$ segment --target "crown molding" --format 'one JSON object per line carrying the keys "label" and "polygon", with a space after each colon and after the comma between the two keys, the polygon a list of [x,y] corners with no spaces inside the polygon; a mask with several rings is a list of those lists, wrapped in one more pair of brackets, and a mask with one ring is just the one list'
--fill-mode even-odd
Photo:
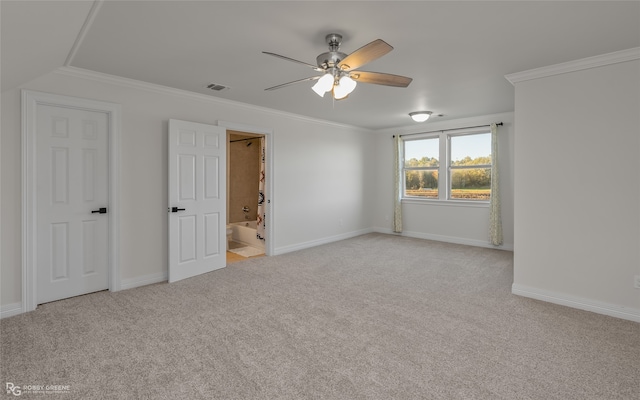
{"label": "crown molding", "polygon": [[505,75],[505,78],[514,85],[520,82],[583,70],[593,68],[629,61],[640,59],[640,47],[629,49],[581,59],[577,60],[553,65],[511,74]]}
{"label": "crown molding", "polygon": [[55,74],[63,75],[102,83],[111,84],[132,89],[136,89],[154,93],[179,97],[209,103],[226,105],[245,109],[250,111],[259,112],[295,120],[321,125],[350,129],[356,129],[360,131],[370,131],[370,129],[357,126],[339,123],[305,116],[269,108],[249,104],[231,100],[218,98],[203,94],[141,81],[98,72],[80,68],[67,66],[63,66],[54,71]]}

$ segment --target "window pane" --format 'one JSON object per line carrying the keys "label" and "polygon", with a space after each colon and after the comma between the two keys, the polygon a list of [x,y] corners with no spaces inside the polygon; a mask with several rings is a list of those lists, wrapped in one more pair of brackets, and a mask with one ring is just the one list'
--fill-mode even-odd
{"label": "window pane", "polygon": [[428,138],[430,139],[408,140],[404,142],[404,147],[405,167],[437,167],[439,164],[439,138]]}
{"label": "window pane", "polygon": [[451,198],[454,199],[481,200],[490,200],[491,168],[463,168],[461,169],[455,169],[451,170]]}
{"label": "window pane", "polygon": [[438,198],[438,170],[411,170],[409,171],[405,171],[405,196],[414,196],[426,198]]}
{"label": "window pane", "polygon": [[481,134],[477,134],[457,136],[451,136],[450,144],[451,144],[451,166],[466,165],[491,165],[491,133],[483,133]]}

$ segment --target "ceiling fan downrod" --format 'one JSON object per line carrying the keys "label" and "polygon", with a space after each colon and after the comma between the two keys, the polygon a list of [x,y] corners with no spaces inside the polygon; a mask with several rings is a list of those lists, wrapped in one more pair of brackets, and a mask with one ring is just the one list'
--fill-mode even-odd
{"label": "ceiling fan downrod", "polygon": [[336,33],[332,33],[327,35],[325,39],[327,44],[329,45],[329,50],[332,52],[338,51],[342,41],[342,35]]}

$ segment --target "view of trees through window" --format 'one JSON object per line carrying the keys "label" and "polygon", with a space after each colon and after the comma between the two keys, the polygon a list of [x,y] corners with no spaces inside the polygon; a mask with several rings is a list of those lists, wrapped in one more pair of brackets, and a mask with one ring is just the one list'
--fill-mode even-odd
{"label": "view of trees through window", "polygon": [[439,141],[446,136],[409,141],[405,141],[405,164],[404,168],[405,182],[405,196],[439,199],[439,174],[443,173],[439,159],[448,157],[447,165],[449,174],[449,198],[459,200],[489,200],[491,191],[491,136],[487,133],[453,136],[448,137],[450,146],[449,155],[440,158],[439,149]]}
{"label": "view of trees through window", "polygon": [[439,194],[438,190],[439,182],[439,137],[432,137],[424,139],[405,141],[405,196],[417,196],[425,198],[429,198],[438,199]]}
{"label": "view of trees through window", "polygon": [[[405,196],[416,196],[438,199],[438,169],[439,163],[437,158],[424,157],[419,160],[413,158],[405,162]],[[429,167],[429,169],[424,169],[424,167]],[[416,169],[407,169],[409,168],[418,168]]]}

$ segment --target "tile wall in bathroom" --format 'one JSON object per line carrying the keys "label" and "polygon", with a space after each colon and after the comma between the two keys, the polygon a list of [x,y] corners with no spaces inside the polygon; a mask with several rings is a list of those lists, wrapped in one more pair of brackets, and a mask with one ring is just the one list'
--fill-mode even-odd
{"label": "tile wall in bathroom", "polygon": [[[259,169],[260,145],[260,141],[257,137],[251,140],[236,141],[240,139],[252,138],[233,134],[230,135],[229,152],[229,162],[228,187],[229,193],[228,210],[229,222],[238,222],[248,220],[256,221],[257,217],[257,212]],[[248,219],[245,219],[245,213],[241,210],[246,206],[249,208]]]}

